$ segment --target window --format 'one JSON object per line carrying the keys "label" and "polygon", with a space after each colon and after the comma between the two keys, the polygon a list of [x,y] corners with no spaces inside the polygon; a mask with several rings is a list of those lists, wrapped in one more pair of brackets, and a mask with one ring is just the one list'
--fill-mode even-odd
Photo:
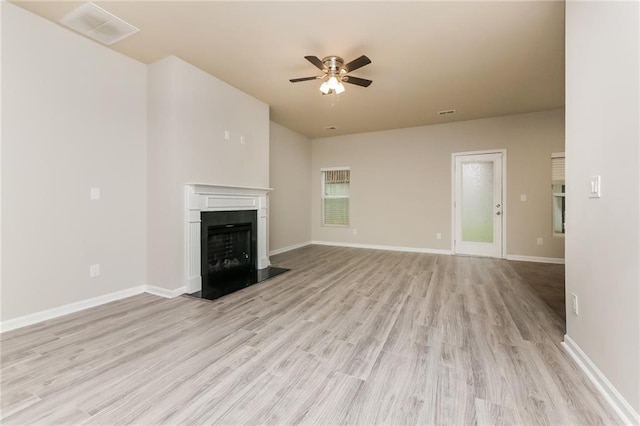
{"label": "window", "polygon": [[322,169],[322,226],[349,226],[349,206],[350,168],[332,168],[330,169]]}
{"label": "window", "polygon": [[555,153],[551,155],[552,175],[552,192],[553,214],[553,236],[563,236],[565,233],[565,153]]}

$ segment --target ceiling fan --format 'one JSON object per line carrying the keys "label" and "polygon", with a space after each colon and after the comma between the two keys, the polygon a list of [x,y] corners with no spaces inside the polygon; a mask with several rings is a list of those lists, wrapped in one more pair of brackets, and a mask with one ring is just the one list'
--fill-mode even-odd
{"label": "ceiling fan", "polygon": [[348,75],[348,73],[371,63],[371,61],[367,56],[363,55],[346,64],[342,58],[335,56],[327,56],[321,60],[315,56],[305,56],[306,59],[323,72],[323,75],[308,77],[290,79],[290,82],[294,83],[313,80],[324,80],[320,87],[320,91],[325,95],[334,93],[339,94],[345,91],[343,82],[364,87],[370,86],[373,81]]}

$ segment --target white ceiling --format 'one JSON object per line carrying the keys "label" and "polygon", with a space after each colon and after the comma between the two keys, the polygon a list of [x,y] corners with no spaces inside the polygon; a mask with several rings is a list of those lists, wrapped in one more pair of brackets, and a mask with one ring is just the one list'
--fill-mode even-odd
{"label": "white ceiling", "polygon": [[[270,105],[271,120],[312,138],[423,125],[564,107],[564,1],[383,2],[353,1],[349,2],[307,1],[288,2],[154,1],[99,1],[98,5],[139,28],[140,32],[109,47],[144,63],[151,63],[169,55],[175,55]],[[321,96],[317,80],[290,84],[290,78],[318,75],[319,70],[304,59],[304,55],[341,56],[347,62],[363,54],[371,58],[373,63],[351,73],[355,76],[374,80],[369,89],[346,84],[346,92],[338,96]],[[17,1],[17,5],[56,22],[83,2]],[[437,111],[456,108],[456,116],[438,117]],[[323,130],[328,126],[337,126],[337,130]]]}

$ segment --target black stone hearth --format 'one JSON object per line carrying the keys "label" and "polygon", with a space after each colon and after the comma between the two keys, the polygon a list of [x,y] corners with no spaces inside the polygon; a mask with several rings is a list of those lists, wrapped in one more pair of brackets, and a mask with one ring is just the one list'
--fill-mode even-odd
{"label": "black stone hearth", "polygon": [[238,290],[260,282],[287,271],[287,269],[272,267],[265,268],[261,270],[257,270],[257,212],[253,210],[241,211],[201,212],[201,263],[202,291],[191,295],[208,299],[215,299]]}
{"label": "black stone hearth", "polygon": [[201,291],[189,294],[191,296],[201,298],[206,298],[212,300],[241,289],[267,280],[290,270],[285,268],[275,267],[270,266],[256,271],[246,276],[237,278],[236,280],[231,280],[226,282],[223,287],[220,295],[216,297],[207,297],[203,296]]}

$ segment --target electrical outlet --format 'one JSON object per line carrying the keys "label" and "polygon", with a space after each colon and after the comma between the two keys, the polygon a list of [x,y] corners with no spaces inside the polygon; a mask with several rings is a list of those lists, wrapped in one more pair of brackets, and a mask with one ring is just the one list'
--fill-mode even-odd
{"label": "electrical outlet", "polygon": [[90,272],[89,270],[90,277],[98,277],[100,274],[100,265],[98,264],[92,264],[94,265],[90,265]]}
{"label": "electrical outlet", "polygon": [[543,239],[542,237],[538,237],[536,243],[537,241],[537,245],[543,245]]}
{"label": "electrical outlet", "polygon": [[437,233],[436,235],[436,239],[439,240],[443,239],[442,238],[442,234],[441,233]]}
{"label": "electrical outlet", "polygon": [[572,308],[573,313],[577,316],[579,315],[579,311],[578,298],[576,294],[572,293],[571,292]]}
{"label": "electrical outlet", "polygon": [[246,138],[244,136],[240,136],[240,142],[241,144],[245,144],[246,142]]}
{"label": "electrical outlet", "polygon": [[358,229],[354,228],[352,230],[353,235],[357,235],[357,230]]}

